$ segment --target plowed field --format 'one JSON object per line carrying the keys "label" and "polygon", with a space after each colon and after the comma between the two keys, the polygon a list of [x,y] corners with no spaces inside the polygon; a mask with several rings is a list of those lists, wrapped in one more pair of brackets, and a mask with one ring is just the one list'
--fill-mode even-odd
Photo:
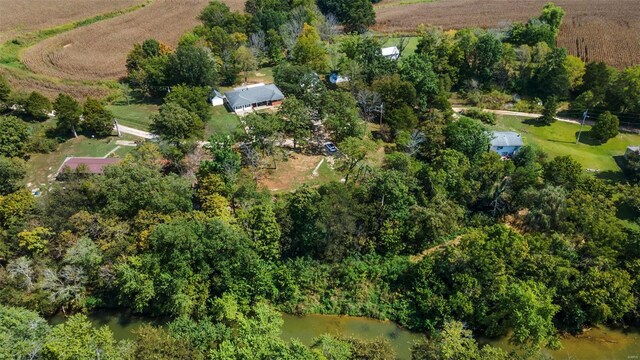
{"label": "plowed field", "polygon": [[47,28],[79,20],[144,3],[144,0],[110,0],[106,1],[86,0],[0,0],[0,42],[10,40],[13,36],[25,32]]}
{"label": "plowed field", "polygon": [[[613,66],[624,67],[640,63],[640,0],[555,0],[556,4],[563,7],[566,13],[557,44],[567,48],[571,54],[580,56],[586,61],[604,61]],[[539,14],[540,10],[548,0],[439,0],[431,2],[423,2],[412,0],[383,0],[376,7],[378,23],[374,29],[385,32],[412,32],[421,24],[432,24],[446,29],[468,27],[494,28],[503,26],[512,21],[524,21]]]}
{"label": "plowed field", "polygon": [[[196,18],[210,0],[155,0],[152,4],[140,9],[111,19],[102,21],[52,37],[26,50],[21,59],[32,72],[64,79],[83,80],[116,79],[126,75],[125,63],[127,54],[134,44],[153,37],[171,46],[175,46],[181,35],[199,23]],[[240,0],[231,0],[227,2],[232,9],[242,9],[244,2]]]}

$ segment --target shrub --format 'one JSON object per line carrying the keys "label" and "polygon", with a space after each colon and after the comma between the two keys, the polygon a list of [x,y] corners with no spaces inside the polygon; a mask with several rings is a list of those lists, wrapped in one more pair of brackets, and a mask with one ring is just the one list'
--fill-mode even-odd
{"label": "shrub", "polygon": [[544,108],[543,106],[539,104],[540,100],[536,98],[537,99],[529,100],[520,100],[516,102],[513,108],[513,110],[519,112],[536,113],[540,113],[542,112]]}
{"label": "shrub", "polygon": [[478,108],[472,108],[464,110],[463,114],[468,117],[478,120],[484,123],[492,125],[496,124],[497,120],[496,114],[489,112],[483,110]]}
{"label": "shrub", "polygon": [[470,92],[467,96],[468,100],[475,106],[482,108],[491,109],[502,109],[512,100],[512,96],[508,94],[501,92],[497,90],[494,90],[488,93],[483,93],[479,91],[474,91]]}
{"label": "shrub", "polygon": [[619,121],[618,117],[612,114],[608,110],[598,116],[597,120],[592,128],[593,137],[602,142],[602,143],[606,143],[609,139],[613,138],[618,135],[619,131]]}
{"label": "shrub", "polygon": [[36,132],[31,138],[27,146],[27,152],[34,153],[41,153],[45,154],[50,153],[56,150],[58,146],[58,142],[56,139],[47,137],[44,132]]}

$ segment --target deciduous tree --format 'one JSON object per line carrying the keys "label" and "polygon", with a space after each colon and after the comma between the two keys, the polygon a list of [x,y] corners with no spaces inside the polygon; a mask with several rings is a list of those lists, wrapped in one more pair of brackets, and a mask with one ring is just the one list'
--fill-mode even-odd
{"label": "deciduous tree", "polygon": [[195,114],[181,107],[178,103],[169,102],[162,105],[159,110],[159,114],[154,115],[150,118],[152,122],[150,126],[152,132],[156,134],[163,140],[178,146],[182,141],[195,138],[202,134],[204,126],[202,120]]}
{"label": "deciduous tree", "polygon": [[605,144],[608,140],[617,136],[619,132],[619,121],[618,117],[614,115],[607,111],[606,111],[601,114],[597,117],[595,124],[592,128],[591,132],[596,139]]}
{"label": "deciduous tree", "polygon": [[258,61],[256,57],[250,49],[245,46],[241,46],[234,52],[234,57],[235,61],[239,68],[242,72],[244,76],[244,81],[246,84],[248,77],[248,73],[258,67]]}
{"label": "deciduous tree", "polygon": [[446,126],[444,132],[446,139],[447,146],[464,154],[472,161],[474,161],[479,158],[481,154],[489,150],[489,146],[491,137],[486,128],[478,121],[466,117],[462,117],[457,121],[453,122]]}
{"label": "deciduous tree", "polygon": [[349,137],[340,142],[338,146],[344,157],[340,159],[340,168],[345,174],[345,184],[348,183],[349,179],[353,172],[362,162],[366,158],[368,154],[376,149],[377,144],[371,140],[352,137]]}
{"label": "deciduous tree", "polygon": [[171,83],[176,85],[181,84],[192,86],[202,86],[200,87],[214,86],[217,79],[217,74],[215,61],[208,50],[204,48],[191,45],[181,45],[176,49],[175,54],[172,54],[169,59],[169,67]]}
{"label": "deciduous tree", "polygon": [[22,181],[26,173],[26,168],[25,163],[23,160],[16,158],[7,158],[0,155],[0,196],[9,194],[19,190],[22,186]]}
{"label": "deciduous tree", "polygon": [[103,105],[99,100],[91,98],[87,98],[84,105],[82,115],[83,119],[82,126],[82,130],[100,137],[104,137],[108,136],[112,133],[114,126],[113,118],[114,118],[113,114],[103,106]]}
{"label": "deciduous tree", "polygon": [[211,111],[211,105],[208,101],[210,94],[210,89],[206,87],[195,87],[183,85],[177,85],[172,87],[170,92],[164,99],[165,103],[175,103],[192,113],[197,115],[204,124],[210,119]]}
{"label": "deciduous tree", "polygon": [[283,119],[285,132],[293,138],[293,142],[294,148],[297,148],[298,146],[307,142],[311,135],[312,127],[312,122],[310,109],[300,100],[294,97],[290,97],[283,102],[278,111],[278,116]]}
{"label": "deciduous tree", "polygon": [[29,96],[26,101],[24,108],[26,113],[31,117],[36,120],[44,120],[48,119],[48,115],[52,110],[52,105],[48,98],[43,95],[39,93],[34,91]]}
{"label": "deciduous tree", "polygon": [[25,153],[29,138],[30,138],[30,131],[28,125],[18,118],[14,116],[0,116],[0,136],[0,156],[10,157],[8,158],[17,157],[22,157]]}
{"label": "deciduous tree", "polygon": [[0,305],[0,337],[0,357],[7,359],[31,359],[38,358],[41,353],[45,340],[51,330],[46,320],[42,318],[35,312],[20,308],[16,308]]}
{"label": "deciduous tree", "polygon": [[318,72],[323,72],[327,70],[327,63],[326,58],[327,54],[319,35],[314,27],[305,23],[301,33],[298,38],[296,44],[293,49],[292,56],[295,63],[299,65],[305,65]]}
{"label": "deciduous tree", "polygon": [[69,133],[67,132],[72,132],[75,138],[77,136],[77,132],[80,122],[80,117],[82,114],[82,110],[78,102],[69,95],[60,93],[53,104],[53,109],[55,110],[56,122],[56,129],[60,132]]}

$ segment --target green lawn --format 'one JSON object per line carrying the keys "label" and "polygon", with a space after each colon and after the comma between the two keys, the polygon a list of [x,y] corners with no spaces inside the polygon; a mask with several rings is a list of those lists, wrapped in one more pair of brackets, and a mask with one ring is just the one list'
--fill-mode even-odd
{"label": "green lawn", "polygon": [[[418,45],[419,37],[408,37],[408,41],[405,49],[402,54],[402,57],[405,57],[414,54]],[[389,38],[383,45],[386,47],[395,46],[399,43],[397,38]]]}
{"label": "green lawn", "polygon": [[[273,75],[273,67],[264,67],[257,70],[249,72],[247,75],[247,83],[250,84],[260,83],[269,84],[274,82]],[[244,80],[244,73],[239,73],[237,78],[236,83],[230,86],[216,86],[217,90],[223,93],[229,91],[233,90],[234,88],[241,87]]]}
{"label": "green lawn", "polygon": [[150,116],[158,113],[159,106],[154,104],[131,104],[129,105],[114,104],[106,106],[114,115],[120,124],[142,130],[148,131],[150,123]]}
{"label": "green lawn", "polygon": [[[30,158],[27,162],[27,172],[26,183],[30,183],[34,187],[40,187],[43,191],[49,181],[49,176],[55,174],[66,158],[71,156],[80,157],[102,157],[117,147],[116,142],[119,138],[114,137],[110,137],[103,139],[91,139],[81,136],[76,139],[71,139],[61,144],[55,152],[47,154],[32,154]],[[122,147],[113,154],[116,156],[122,157],[132,150],[132,147]]]}
{"label": "green lawn", "polygon": [[623,133],[601,145],[596,143],[589,134],[591,126],[585,126],[582,134],[580,143],[576,145],[576,138],[580,125],[562,122],[556,122],[549,126],[539,126],[535,120],[512,116],[498,116],[498,123],[491,128],[498,130],[512,130],[518,132],[523,136],[525,144],[533,144],[541,148],[552,157],[564,155],[570,155],[586,169],[594,169],[603,172],[613,172],[614,177],[621,176],[621,171],[614,158],[624,155],[627,145],[640,145],[640,135],[635,134]]}
{"label": "green lawn", "polygon": [[241,124],[238,117],[234,113],[228,112],[225,106],[213,107],[211,117],[205,128],[205,134],[207,139],[213,134],[218,134],[229,135],[241,130]]}

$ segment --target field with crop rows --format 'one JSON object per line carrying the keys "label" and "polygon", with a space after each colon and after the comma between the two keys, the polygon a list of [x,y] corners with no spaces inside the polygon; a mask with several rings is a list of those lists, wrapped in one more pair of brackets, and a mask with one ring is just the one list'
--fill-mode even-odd
{"label": "field with crop rows", "polygon": [[113,11],[144,3],[144,0],[111,0],[107,1],[85,0],[66,0],[62,1],[42,0],[0,0],[0,42],[11,40],[16,35],[31,31],[43,29],[91,17],[96,15]]}
{"label": "field with crop rows", "polygon": [[126,74],[125,63],[127,54],[134,44],[152,37],[171,46],[175,46],[181,35],[195,26],[198,22],[196,18],[209,0],[156,0],[150,5],[132,12],[70,31],[47,39],[28,49],[23,53],[22,61],[33,72],[64,79],[85,80],[116,79]]}
{"label": "field with crop rows", "polygon": [[[640,48],[640,0],[556,0],[555,3],[565,9],[566,14],[558,41],[559,46],[566,47],[571,54],[582,57],[586,61],[604,61],[611,65],[619,68],[637,64]],[[446,29],[466,27],[501,28],[513,21],[524,21],[539,14],[540,10],[548,0],[520,0],[516,1],[494,0],[437,0],[433,1],[407,0],[382,0],[376,7],[378,25],[374,29],[381,32],[413,32],[419,24],[432,24]]]}

